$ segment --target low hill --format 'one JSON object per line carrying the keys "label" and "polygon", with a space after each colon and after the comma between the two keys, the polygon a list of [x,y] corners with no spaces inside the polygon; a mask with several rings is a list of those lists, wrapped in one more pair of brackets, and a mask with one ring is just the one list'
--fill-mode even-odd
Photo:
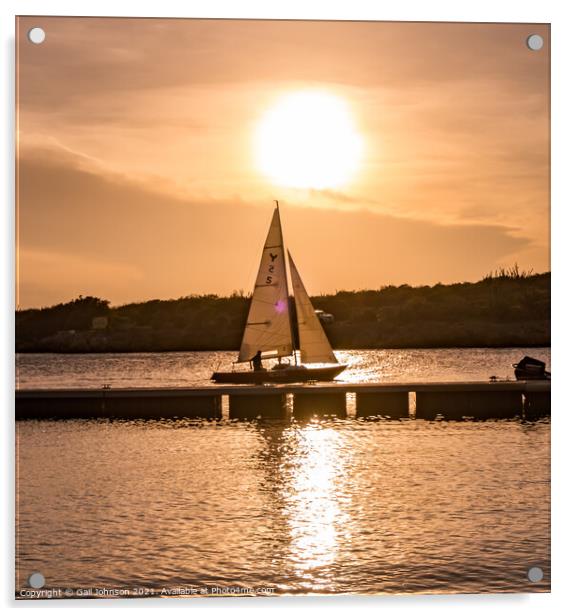
{"label": "low hill", "polygon": [[[414,287],[407,285],[383,287],[379,290],[347,291],[311,298],[315,307],[333,315],[335,321],[323,325],[334,348],[391,348],[549,346],[550,342],[550,273],[529,275],[503,270],[478,282]],[[239,347],[250,299],[241,295],[223,297],[205,295],[169,300],[157,300],[111,307],[107,301],[92,297],[84,297],[48,308],[20,310],[16,314],[16,350],[20,352],[105,352],[231,350]]]}

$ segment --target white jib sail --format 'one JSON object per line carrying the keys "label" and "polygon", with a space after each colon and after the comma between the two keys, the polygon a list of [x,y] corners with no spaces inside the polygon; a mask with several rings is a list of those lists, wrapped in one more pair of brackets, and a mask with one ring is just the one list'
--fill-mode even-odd
{"label": "white jib sail", "polygon": [[290,253],[289,254],[289,262],[297,315],[301,359],[302,363],[338,363],[322,326],[315,312]]}
{"label": "white jib sail", "polygon": [[274,213],[264,247],[238,358],[238,362],[250,361],[260,350],[266,357],[282,357],[291,355],[293,351],[292,331],[290,322],[286,268],[279,208]]}

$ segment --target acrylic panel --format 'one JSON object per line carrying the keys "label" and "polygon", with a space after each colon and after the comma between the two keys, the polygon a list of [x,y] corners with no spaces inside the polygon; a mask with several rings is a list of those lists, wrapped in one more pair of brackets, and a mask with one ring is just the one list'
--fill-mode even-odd
{"label": "acrylic panel", "polygon": [[550,349],[549,174],[550,24],[27,17],[16,21],[17,198],[16,425],[16,598],[23,599],[453,593],[550,592]]}

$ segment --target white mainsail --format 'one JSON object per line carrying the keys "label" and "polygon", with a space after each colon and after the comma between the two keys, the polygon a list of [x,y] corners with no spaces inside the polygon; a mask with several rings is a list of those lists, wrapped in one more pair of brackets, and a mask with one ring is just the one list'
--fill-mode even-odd
{"label": "white mainsail", "polygon": [[291,355],[293,351],[293,343],[290,319],[286,267],[279,210],[277,206],[274,212],[264,248],[238,358],[237,362],[245,362],[251,360],[259,350],[267,357],[282,357]]}
{"label": "white mainsail", "polygon": [[297,316],[300,352],[302,363],[338,363],[322,326],[315,312],[290,253],[289,254],[289,263]]}

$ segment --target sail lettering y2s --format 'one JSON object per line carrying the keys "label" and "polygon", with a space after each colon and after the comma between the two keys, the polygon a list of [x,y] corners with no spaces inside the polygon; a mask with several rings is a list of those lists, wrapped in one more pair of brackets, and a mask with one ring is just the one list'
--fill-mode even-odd
{"label": "sail lettering y2s", "polygon": [[268,274],[266,278],[266,285],[272,285],[274,281],[275,263],[274,263],[278,256],[278,253],[274,254],[271,250],[269,256],[270,261],[268,265]]}

